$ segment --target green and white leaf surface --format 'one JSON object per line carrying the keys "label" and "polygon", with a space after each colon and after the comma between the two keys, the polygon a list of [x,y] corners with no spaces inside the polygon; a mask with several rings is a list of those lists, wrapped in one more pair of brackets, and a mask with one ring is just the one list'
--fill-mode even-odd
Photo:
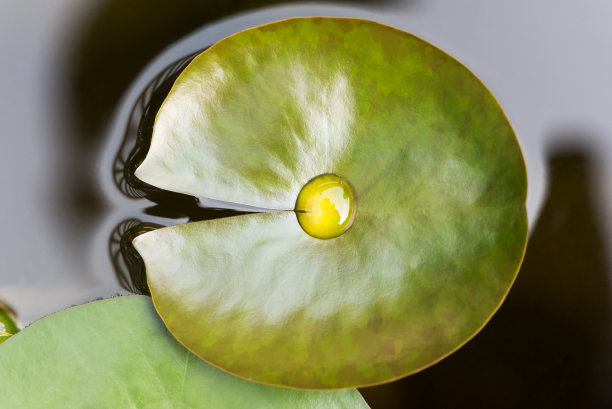
{"label": "green and white leaf surface", "polygon": [[[136,174],[141,180],[161,188],[199,196],[283,211],[227,218],[169,227],[141,235],[133,243],[144,259],[153,300],[166,325],[182,344],[204,359],[239,376],[266,383],[303,388],[343,388],[381,383],[416,372],[456,350],[482,327],[503,301],[519,269],[527,239],[526,173],[520,148],[507,118],[487,88],[458,61],[424,41],[401,31],[368,20],[300,17],[240,32],[207,49],[181,74],[157,116],[150,152]],[[344,235],[328,240],[315,239],[302,231],[292,210],[302,185],[322,173],[338,173],[352,183],[359,203],[354,223]]]}
{"label": "green and white leaf surface", "polygon": [[0,384],[3,388],[1,407],[26,409],[35,408],[122,408],[155,409],[177,408],[230,409],[304,409],[340,409],[369,408],[357,391],[299,391],[262,385],[240,379],[209,365],[181,346],[165,329],[147,296],[129,296],[94,302],[66,310],[40,320],[0,345]]}

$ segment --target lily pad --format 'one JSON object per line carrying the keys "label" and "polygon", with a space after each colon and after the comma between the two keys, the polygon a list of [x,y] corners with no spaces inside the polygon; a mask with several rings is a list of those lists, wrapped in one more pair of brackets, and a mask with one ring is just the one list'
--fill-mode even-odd
{"label": "lily pad", "polygon": [[261,385],[237,378],[207,364],[181,346],[166,330],[156,313],[148,296],[129,296],[95,302],[72,308],[39,320],[0,346],[0,384],[3,388],[2,405],[8,408],[191,408],[264,409],[283,408],[342,409],[369,408],[357,391],[298,391]]}
{"label": "lily pad", "polygon": [[[262,382],[301,388],[342,388],[383,383],[423,369],[457,349],[478,332],[499,307],[514,280],[523,257],[527,234],[525,167],[520,148],[508,120],[490,91],[461,63],[426,42],[403,31],[370,21],[334,18],[296,18],[250,29],[223,40],[195,58],[177,80],[157,116],[150,152],[135,174],[145,182],[168,190],[280,211],[179,225],[150,232],[136,238],[134,244],[146,263],[149,287],[158,312],[177,339],[202,358],[237,375]],[[340,175],[356,201],[351,227],[339,236],[308,234],[301,227],[293,209],[303,185],[322,174]]]}

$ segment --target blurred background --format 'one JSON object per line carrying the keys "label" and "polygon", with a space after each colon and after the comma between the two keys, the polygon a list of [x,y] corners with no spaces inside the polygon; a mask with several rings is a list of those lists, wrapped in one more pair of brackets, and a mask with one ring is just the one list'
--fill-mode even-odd
{"label": "blurred background", "polygon": [[513,0],[378,0],[299,2],[272,0],[162,0],[0,0],[0,117],[2,128],[0,151],[0,298],[14,307],[23,325],[74,304],[128,292],[121,284],[111,259],[113,238],[129,218],[167,225],[186,221],[194,215],[163,210],[164,202],[130,198],[116,187],[113,170],[138,105],[156,77],[175,62],[241,29],[292,16],[323,15],[369,18],[409,31],[446,51],[469,67],[496,95],[517,132],[527,163],[530,183],[528,205],[531,233],[523,268],[505,303],[482,332],[463,348],[433,367],[394,383],[361,390],[372,408],[612,408],[612,101],[612,2],[605,0]]}

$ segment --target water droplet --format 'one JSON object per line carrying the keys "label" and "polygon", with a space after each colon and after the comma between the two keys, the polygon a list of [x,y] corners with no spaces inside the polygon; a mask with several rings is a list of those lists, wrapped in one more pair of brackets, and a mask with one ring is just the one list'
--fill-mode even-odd
{"label": "water droplet", "polygon": [[295,207],[296,216],[300,225],[306,233],[313,237],[321,239],[330,239],[340,236],[350,228],[355,218],[357,206],[354,190],[348,180],[341,176],[334,174],[322,174],[312,179],[304,185],[298,196]]}

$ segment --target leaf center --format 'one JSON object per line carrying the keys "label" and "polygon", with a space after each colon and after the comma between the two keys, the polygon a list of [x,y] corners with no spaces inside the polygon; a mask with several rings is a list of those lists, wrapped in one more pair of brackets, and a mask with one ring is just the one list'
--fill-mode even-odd
{"label": "leaf center", "polygon": [[312,179],[304,185],[299,194],[294,209],[299,223],[303,230],[312,237],[323,239],[330,239],[340,236],[350,228],[355,218],[357,206],[353,187],[344,177],[334,174],[322,174]]}

